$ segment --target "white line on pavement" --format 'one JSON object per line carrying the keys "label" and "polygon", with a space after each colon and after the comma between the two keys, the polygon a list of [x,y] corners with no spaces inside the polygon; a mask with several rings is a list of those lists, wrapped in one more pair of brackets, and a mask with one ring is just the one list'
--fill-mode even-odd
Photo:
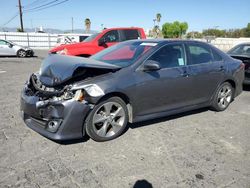
{"label": "white line on pavement", "polygon": [[4,71],[0,69],[0,73],[5,73],[7,71]]}

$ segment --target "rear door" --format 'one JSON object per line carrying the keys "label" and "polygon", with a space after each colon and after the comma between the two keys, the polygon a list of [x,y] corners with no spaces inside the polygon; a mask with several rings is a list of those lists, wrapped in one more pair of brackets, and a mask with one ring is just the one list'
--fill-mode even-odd
{"label": "rear door", "polygon": [[210,46],[205,44],[193,42],[186,42],[187,60],[187,64],[189,76],[192,81],[192,87],[189,92],[193,97],[193,103],[196,104],[204,103],[209,101],[217,87],[221,82],[224,76],[225,65],[223,60],[218,53],[213,50]]}
{"label": "rear door", "polygon": [[120,30],[121,36],[121,40],[124,41],[128,40],[141,39],[141,35],[139,31],[136,29],[123,29],[125,30]]}

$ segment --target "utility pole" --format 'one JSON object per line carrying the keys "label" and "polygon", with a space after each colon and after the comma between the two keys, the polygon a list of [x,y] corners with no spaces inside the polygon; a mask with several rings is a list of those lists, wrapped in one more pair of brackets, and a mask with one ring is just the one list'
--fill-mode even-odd
{"label": "utility pole", "polygon": [[21,31],[22,33],[24,31],[23,26],[22,12],[22,9],[21,0],[18,0],[19,12],[20,17]]}
{"label": "utility pole", "polygon": [[74,30],[74,20],[72,16],[71,20],[72,32],[73,34]]}

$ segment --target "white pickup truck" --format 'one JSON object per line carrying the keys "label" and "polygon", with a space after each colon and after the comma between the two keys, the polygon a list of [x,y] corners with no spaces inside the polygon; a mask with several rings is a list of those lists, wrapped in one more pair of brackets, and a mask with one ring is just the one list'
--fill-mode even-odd
{"label": "white pickup truck", "polygon": [[81,42],[87,38],[88,37],[92,35],[93,34],[74,34],[70,33],[68,34],[62,34],[58,35],[57,42],[56,46],[59,46],[63,44],[69,44],[74,43]]}

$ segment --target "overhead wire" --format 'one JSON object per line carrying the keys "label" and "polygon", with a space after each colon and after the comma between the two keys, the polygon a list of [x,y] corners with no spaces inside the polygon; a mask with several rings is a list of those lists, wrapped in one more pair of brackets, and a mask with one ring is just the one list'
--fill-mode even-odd
{"label": "overhead wire", "polygon": [[50,5],[59,1],[60,0],[53,0],[49,2],[35,7],[33,7],[29,9],[23,9],[26,11],[30,11],[38,9],[43,8]]}
{"label": "overhead wire", "polygon": [[26,10],[24,11],[27,12],[34,12],[42,10],[53,7],[66,2],[70,0],[63,0],[63,1],[53,4],[49,6],[43,7],[38,9]]}
{"label": "overhead wire", "polygon": [[[40,4],[42,0],[36,0],[32,2],[31,3],[24,6],[25,8],[30,7],[35,5],[33,4]],[[48,0],[44,0],[46,1]],[[44,1],[43,0],[43,2],[44,2]]]}
{"label": "overhead wire", "polygon": [[9,23],[16,18],[19,14],[20,13],[17,13],[6,22],[2,25],[0,27],[1,28],[8,24]]}
{"label": "overhead wire", "polygon": [[[70,0],[65,0],[61,1],[57,0],[52,0],[54,1],[51,1],[45,4],[37,6],[38,7],[34,7],[29,9],[25,9],[24,7],[23,12],[23,13],[34,12],[43,10],[49,8],[59,5],[68,1]],[[2,25],[0,27],[1,28],[8,24],[16,18],[19,14],[18,12],[6,22]],[[33,7],[35,3],[42,4],[38,2],[41,0],[35,0],[35,1],[27,5],[29,7],[33,5]]]}

